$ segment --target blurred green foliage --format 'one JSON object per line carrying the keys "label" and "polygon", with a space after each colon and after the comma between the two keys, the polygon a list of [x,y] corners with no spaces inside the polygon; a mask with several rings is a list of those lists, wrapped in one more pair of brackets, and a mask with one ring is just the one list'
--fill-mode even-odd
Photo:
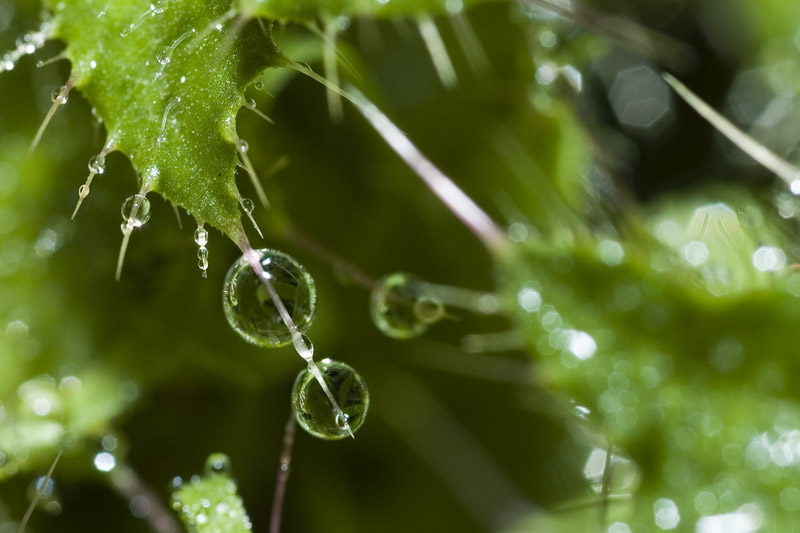
{"label": "blurred green foliage", "polygon": [[[370,415],[354,440],[327,442],[298,433],[284,513],[286,531],[660,531],[798,531],[800,436],[793,326],[799,314],[798,203],[671,99],[664,126],[637,129],[621,120],[612,95],[620,73],[655,65],[625,47],[526,5],[490,4],[436,18],[458,77],[457,87],[444,89],[412,21],[337,18],[341,77],[365,90],[434,162],[507,228],[514,248],[505,256],[490,256],[349,107],[332,121],[322,88],[283,69],[258,73],[278,56],[253,20],[231,39],[213,35],[215,46],[174,56],[164,73],[191,71],[195,78],[179,96],[196,128],[161,121],[173,95],[153,82],[159,49],[226,12],[223,3],[146,15],[146,1],[109,13],[109,22],[86,15],[105,6],[67,1],[59,30],[71,61],[35,68],[35,59],[57,56],[65,46],[54,41],[0,76],[0,532],[14,531],[28,503],[29,488],[64,448],[54,479],[60,506],[43,506],[28,531],[142,531],[142,512],[98,462],[98,454],[111,454],[169,505],[171,479],[196,473],[212,451],[229,454],[239,496],[223,491],[231,508],[244,504],[256,531],[266,531],[292,384],[303,363],[290,348],[267,350],[244,343],[227,325],[220,302],[224,275],[239,253],[218,231],[210,231],[208,280],[197,269],[194,221],[176,222],[170,205],[152,194],[153,218],[133,235],[121,282],[114,282],[120,205],[151,167],[174,169],[177,185],[149,187],[235,238],[238,230],[235,141],[247,139],[250,159],[262,178],[272,207],[254,213],[265,234],[262,246],[286,250],[311,272],[318,288],[317,319],[310,331],[318,355],[348,362],[364,377],[371,393]],[[765,128],[763,112],[796,101],[799,6],[778,0],[753,4],[698,2],[614,3],[603,8],[685,39],[698,55],[683,75],[703,97],[791,155],[791,110]],[[369,296],[352,269],[319,253],[321,245],[374,277],[409,271],[429,282],[499,294],[501,313],[478,313],[452,307],[423,337],[400,342],[386,337],[370,322]],[[275,26],[273,39],[287,57],[321,68],[325,47],[305,23]],[[76,220],[69,220],[89,159],[101,150],[110,131],[126,136],[125,157],[112,153]],[[40,23],[37,2],[0,2],[3,49]],[[184,519],[196,526],[196,504],[229,485],[228,473],[213,474],[176,492]],[[26,153],[53,91],[73,74],[78,88],[54,118],[35,154]],[[471,21],[489,67],[459,49],[464,20]],[[225,166],[224,209],[216,205],[212,165]],[[251,97],[275,125],[240,106]],[[237,172],[242,196],[256,197],[244,172]],[[240,2],[241,12],[261,15],[266,4]],[[124,39],[118,35],[127,20],[143,22]],[[571,87],[568,66],[581,75],[580,92]],[[746,92],[747,73],[756,73],[758,91]],[[170,128],[166,147],[156,142],[164,123]],[[89,55],[103,59],[93,82]],[[320,12],[325,32],[337,10]],[[763,115],[742,113],[752,103]]]}

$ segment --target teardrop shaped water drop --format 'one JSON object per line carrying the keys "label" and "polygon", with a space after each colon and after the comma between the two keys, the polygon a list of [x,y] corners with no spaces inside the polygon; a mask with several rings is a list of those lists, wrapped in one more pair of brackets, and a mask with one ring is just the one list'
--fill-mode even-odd
{"label": "teardrop shaped water drop", "polygon": [[344,420],[337,412],[313,374],[307,370],[303,370],[296,379],[292,393],[292,408],[298,424],[311,435],[327,440],[337,440],[350,436],[350,432],[355,432],[363,425],[369,406],[369,394],[363,378],[350,366],[341,362],[326,359],[316,364],[344,414]]}
{"label": "teardrop shaped water drop", "polygon": [[129,224],[133,227],[140,227],[146,223],[150,217],[150,203],[144,194],[138,193],[127,198],[123,204],[121,210],[122,217],[126,224]]}
{"label": "teardrop shaped water drop", "polygon": [[231,463],[230,459],[226,454],[220,453],[213,453],[206,458],[205,469],[205,475],[208,476],[222,474],[230,475],[231,471]]}
{"label": "teardrop shaped water drop", "polygon": [[[223,291],[223,306],[226,318],[231,326],[243,339],[254,344],[266,347],[283,346],[292,343],[292,336],[265,288],[245,259],[241,258],[232,265],[226,276]],[[261,256],[261,263],[267,278],[272,284],[297,328],[302,334],[308,329],[313,320],[316,304],[316,292],[313,279],[302,265],[289,255],[276,250],[263,249],[257,251]]]}
{"label": "teardrop shaped water drop", "polygon": [[103,174],[105,170],[105,157],[101,155],[96,155],[98,156],[94,156],[89,160],[88,167],[90,171],[96,174]]}
{"label": "teardrop shaped water drop", "polygon": [[208,231],[200,226],[194,233],[194,240],[198,246],[205,246],[208,242]]}
{"label": "teardrop shaped water drop", "polygon": [[381,279],[371,293],[370,315],[376,327],[388,336],[397,339],[408,339],[420,336],[428,329],[429,325],[444,317],[444,307],[438,300],[424,292],[423,283],[415,276],[404,273],[395,273]]}
{"label": "teardrop shaped water drop", "polygon": [[249,146],[248,142],[242,139],[239,139],[236,144],[237,150],[241,153],[245,153],[249,150]]}
{"label": "teardrop shaped water drop", "polygon": [[53,103],[57,103],[60,105],[67,103],[68,99],[67,94],[67,90],[66,86],[62,86],[53,90],[51,94],[51,99]]}
{"label": "teardrop shaped water drop", "polygon": [[241,201],[242,208],[244,209],[245,213],[249,215],[253,212],[255,207],[254,203],[251,199],[247,198],[243,198]]}

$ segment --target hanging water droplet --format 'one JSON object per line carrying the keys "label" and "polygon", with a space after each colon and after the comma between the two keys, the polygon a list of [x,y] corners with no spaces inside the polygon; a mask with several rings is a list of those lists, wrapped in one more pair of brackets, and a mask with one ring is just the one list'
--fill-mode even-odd
{"label": "hanging water droplet", "polygon": [[[284,323],[277,308],[273,303],[267,291],[245,259],[241,257],[229,270],[226,276],[223,291],[223,306],[226,317],[232,328],[246,341],[265,347],[283,346],[292,342],[292,335]],[[264,249],[257,251],[262,256],[261,263],[267,278],[272,284],[297,328],[301,333],[306,331],[313,320],[316,303],[316,292],[313,279],[304,268],[293,257],[276,250]]]}
{"label": "hanging water droplet", "polygon": [[368,410],[369,402],[369,394],[363,379],[352,367],[341,362],[326,359],[318,363],[318,367],[345,417],[338,414],[317,380],[308,370],[303,370],[296,379],[292,393],[292,408],[298,424],[310,434],[319,438],[329,440],[337,440],[350,436],[350,431],[355,432],[362,426]]}
{"label": "hanging water droplet", "polygon": [[254,82],[253,87],[257,90],[263,90],[264,88],[264,84],[261,80]]}
{"label": "hanging water droplet", "polygon": [[255,207],[254,203],[251,199],[247,198],[243,198],[241,201],[242,208],[244,209],[245,213],[249,215],[253,212]]}
{"label": "hanging water droplet", "polygon": [[79,188],[78,193],[79,191],[79,197],[83,199],[87,197],[90,191],[90,187],[85,184],[82,184]]}
{"label": "hanging water droplet", "polygon": [[230,474],[231,470],[231,463],[230,459],[226,454],[220,453],[213,453],[206,458],[205,469],[205,475],[208,476],[220,474]]}
{"label": "hanging water droplet", "polygon": [[150,217],[150,203],[144,194],[138,193],[127,198],[122,205],[121,212],[125,225],[129,225],[133,227],[140,227],[146,223]]}
{"label": "hanging water droplet", "polygon": [[246,98],[244,103],[245,107],[252,109],[256,108],[257,106],[255,99],[251,98]]}
{"label": "hanging water droplet", "polygon": [[245,153],[249,150],[249,145],[246,140],[240,139],[236,142],[237,150],[241,153]]}
{"label": "hanging water droplet", "polygon": [[67,93],[67,86],[61,86],[61,87],[54,89],[51,94],[51,98],[52,102],[61,105],[66,104],[68,100]]}
{"label": "hanging water droplet", "polygon": [[102,155],[93,156],[89,161],[88,167],[90,171],[96,174],[103,174],[105,170],[105,157]]}
{"label": "hanging water droplet", "polygon": [[394,273],[379,280],[378,285],[372,292],[371,299],[370,314],[375,326],[388,336],[397,339],[408,339],[420,336],[426,331],[429,325],[444,317],[444,307],[441,302],[429,295],[424,293],[420,280],[412,275],[404,273]]}
{"label": "hanging water droplet", "polygon": [[194,234],[194,241],[200,246],[205,246],[208,242],[208,231],[202,227],[198,227]]}

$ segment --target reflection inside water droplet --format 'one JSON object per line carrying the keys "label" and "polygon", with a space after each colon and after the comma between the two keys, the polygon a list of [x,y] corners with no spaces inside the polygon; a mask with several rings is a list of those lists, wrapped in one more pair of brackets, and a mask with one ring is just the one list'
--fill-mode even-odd
{"label": "reflection inside water droplet", "polygon": [[[267,291],[245,259],[241,257],[229,270],[226,276],[223,292],[223,306],[228,323],[243,338],[249,342],[266,347],[284,346],[292,342],[292,336]],[[303,266],[290,256],[279,251],[264,249],[257,252],[262,256],[261,263],[267,276],[287,310],[299,332],[304,333],[310,326],[314,316],[316,301],[316,292],[313,280]]]}
{"label": "reflection inside water droplet", "polygon": [[350,436],[350,432],[356,432],[364,422],[369,407],[369,394],[362,377],[350,366],[340,362],[326,359],[318,363],[318,367],[333,395],[339,404],[342,414],[337,413],[324,391],[310,371],[304,370],[297,376],[292,393],[292,408],[299,425],[309,433],[319,438],[330,440],[337,440]]}

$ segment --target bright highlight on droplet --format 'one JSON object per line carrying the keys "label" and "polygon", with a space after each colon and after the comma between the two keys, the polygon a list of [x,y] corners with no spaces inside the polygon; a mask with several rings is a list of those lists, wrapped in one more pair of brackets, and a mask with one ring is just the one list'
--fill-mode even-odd
{"label": "bright highlight on droplet", "polygon": [[115,456],[110,453],[106,452],[101,452],[96,455],[93,461],[96,469],[102,472],[109,472],[115,468],[116,464],[116,460]]}
{"label": "bright highlight on droplet", "polygon": [[[275,347],[284,346],[292,342],[292,335],[266,289],[243,256],[233,264],[226,276],[223,289],[223,307],[226,318],[233,329],[246,341],[264,347]],[[316,291],[313,279],[303,266],[290,256],[277,250],[263,249],[256,252],[262,257],[260,262],[266,275],[272,284],[299,332],[304,334],[313,321],[316,304]]]}
{"label": "bright highlight on droplet", "polygon": [[326,383],[337,400],[345,419],[339,415],[313,374],[307,370],[302,371],[296,379],[292,393],[292,408],[298,424],[311,435],[327,440],[337,440],[350,436],[358,430],[364,422],[369,406],[369,394],[363,378],[349,365],[326,358],[317,365]]}

